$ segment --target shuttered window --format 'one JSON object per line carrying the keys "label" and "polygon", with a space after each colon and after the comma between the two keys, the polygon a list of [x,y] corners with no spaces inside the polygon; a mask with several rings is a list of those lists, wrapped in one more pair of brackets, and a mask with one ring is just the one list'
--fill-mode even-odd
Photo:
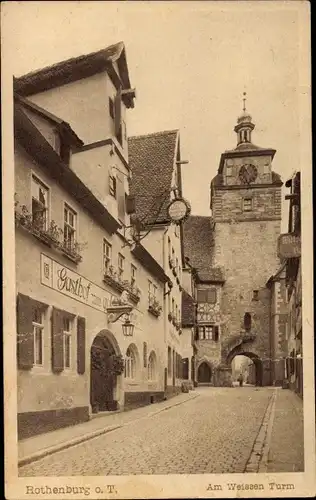
{"label": "shuttered window", "polygon": [[60,309],[53,308],[52,315],[52,368],[53,372],[58,373],[64,370],[64,352],[63,341],[64,311],[58,310]]}
{"label": "shuttered window", "polygon": [[118,217],[121,222],[125,223],[125,212],[126,214],[125,205],[125,194],[124,179],[123,175],[119,174],[117,176],[117,186],[116,184],[117,192],[118,213]]}
{"label": "shuttered window", "polygon": [[78,374],[84,374],[85,372],[85,353],[86,331],[85,333],[86,325],[85,318],[81,317],[78,317],[77,320],[77,370]]}
{"label": "shuttered window", "polygon": [[17,300],[17,355],[18,367],[21,369],[30,369],[33,367],[34,359],[34,348],[33,325],[33,301],[29,297],[19,294]]}
{"label": "shuttered window", "polygon": [[44,327],[44,315],[47,305],[42,303],[20,293],[17,298],[17,361],[19,369],[29,370],[35,365],[42,366],[43,364]]}

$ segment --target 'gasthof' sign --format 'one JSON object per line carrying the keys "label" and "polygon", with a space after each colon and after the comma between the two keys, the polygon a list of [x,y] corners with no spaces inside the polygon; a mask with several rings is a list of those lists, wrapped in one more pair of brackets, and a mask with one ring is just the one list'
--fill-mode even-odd
{"label": "'gasthof' sign", "polygon": [[300,236],[289,233],[285,234],[279,235],[278,244],[278,256],[281,258],[297,258],[301,256],[301,241]]}
{"label": "'gasthof' sign", "polygon": [[41,283],[55,290],[76,300],[92,307],[98,310],[106,313],[106,310],[111,304],[112,295],[108,292],[66,267],[60,264],[56,261],[41,253]]}

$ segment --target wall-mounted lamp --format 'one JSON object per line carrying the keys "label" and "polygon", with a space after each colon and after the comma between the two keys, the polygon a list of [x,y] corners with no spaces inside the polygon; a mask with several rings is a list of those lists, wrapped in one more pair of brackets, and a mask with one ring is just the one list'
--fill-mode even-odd
{"label": "wall-mounted lamp", "polygon": [[123,335],[127,337],[129,337],[133,336],[134,328],[134,324],[130,321],[129,317],[126,317],[125,321],[122,325]]}
{"label": "wall-mounted lamp", "polygon": [[132,336],[134,329],[134,324],[130,320],[130,315],[133,309],[134,308],[125,302],[125,296],[123,291],[121,298],[116,299],[113,301],[111,306],[107,308],[108,323],[114,323],[118,321],[124,314],[125,316],[125,321],[122,325],[123,335],[126,336]]}

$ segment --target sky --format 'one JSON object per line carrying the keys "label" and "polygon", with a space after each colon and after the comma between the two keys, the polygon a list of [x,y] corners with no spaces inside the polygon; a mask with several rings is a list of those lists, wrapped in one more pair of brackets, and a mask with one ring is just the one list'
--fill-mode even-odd
{"label": "sky", "polygon": [[[272,168],[286,181],[294,171],[300,170],[302,144],[300,131],[299,94],[302,88],[299,67],[301,57],[299,40],[300,26],[299,12],[302,2],[232,2],[199,1],[189,2],[8,2],[2,10],[4,48],[12,73],[16,76],[69,58],[98,50],[119,41],[125,42],[131,85],[136,88],[135,108],[128,111],[127,124],[129,136],[179,128],[182,159],[190,162],[182,167],[184,196],[191,201],[193,214],[209,215],[209,185],[217,170],[221,153],[236,146],[236,135],[233,129],[242,110],[242,92],[247,91],[247,107],[256,126],[252,136],[253,142],[262,147],[270,147],[277,150]],[[286,231],[287,208],[284,202],[283,227]]]}

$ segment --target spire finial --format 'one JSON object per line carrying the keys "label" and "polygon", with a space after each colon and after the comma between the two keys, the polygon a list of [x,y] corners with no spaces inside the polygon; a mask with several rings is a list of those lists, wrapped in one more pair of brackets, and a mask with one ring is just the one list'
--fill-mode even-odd
{"label": "spire finial", "polygon": [[245,114],[246,110],[246,96],[247,96],[246,92],[243,92],[243,111]]}

